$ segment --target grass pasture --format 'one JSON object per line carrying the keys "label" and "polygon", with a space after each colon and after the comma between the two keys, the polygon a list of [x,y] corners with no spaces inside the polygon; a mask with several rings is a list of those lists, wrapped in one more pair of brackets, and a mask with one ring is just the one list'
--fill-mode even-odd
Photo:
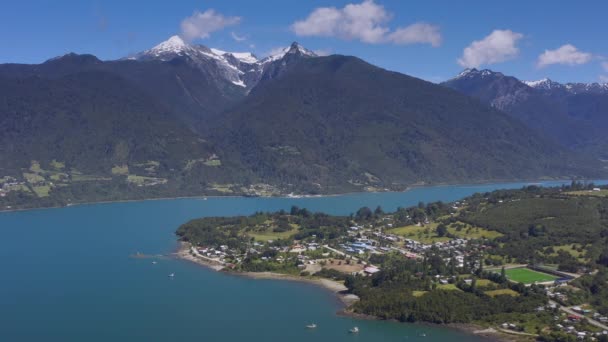
{"label": "grass pasture", "polygon": [[282,232],[274,232],[270,230],[264,231],[251,232],[247,232],[248,236],[255,238],[256,241],[266,241],[271,240],[286,239],[297,233],[298,229],[294,228],[294,229],[288,231]]}
{"label": "grass pasture", "polygon": [[511,289],[499,289],[497,290],[485,291],[484,293],[489,296],[494,297],[501,295],[508,295],[514,297],[519,296],[519,293]]}
{"label": "grass pasture", "polygon": [[532,284],[536,282],[544,282],[553,281],[559,278],[549,274],[536,271],[527,268],[521,267],[523,268],[518,268],[506,269],[506,275],[509,280],[516,282],[520,282],[526,284]]}

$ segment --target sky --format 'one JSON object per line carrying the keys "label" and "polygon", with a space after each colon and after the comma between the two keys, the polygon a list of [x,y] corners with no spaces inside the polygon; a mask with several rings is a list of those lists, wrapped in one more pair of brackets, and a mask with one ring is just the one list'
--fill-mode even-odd
{"label": "sky", "polygon": [[499,1],[445,1],[351,0],[347,1],[227,0],[132,1],[96,0],[14,1],[6,0],[0,6],[0,63],[40,63],[50,58],[71,52],[92,54],[103,60],[117,59],[150,48],[176,34],[193,43],[197,43],[227,51],[250,51],[261,57],[294,41],[320,54],[354,55],[380,67],[436,82],[449,79],[468,67],[487,68],[526,80],[536,80],[546,77],[559,82],[608,82],[608,46],[606,20],[608,0],[575,1],[521,0]]}

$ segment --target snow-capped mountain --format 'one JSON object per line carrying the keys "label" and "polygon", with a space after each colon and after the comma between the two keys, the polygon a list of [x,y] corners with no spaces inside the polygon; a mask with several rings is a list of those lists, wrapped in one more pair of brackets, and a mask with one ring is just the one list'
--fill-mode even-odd
{"label": "snow-capped mountain", "polygon": [[479,70],[475,68],[469,68],[465,69],[456,76],[450,80],[468,79],[480,77],[483,78],[498,76],[504,76],[502,73],[493,71],[488,69]]}
{"label": "snow-capped mountain", "polygon": [[521,81],[517,78],[489,70],[466,69],[455,77],[442,84],[476,98],[483,102],[503,111],[532,128],[537,130],[568,147],[578,151],[587,152],[600,156],[604,159],[608,158],[608,136],[605,132],[608,122],[608,84],[590,83],[569,83],[563,84],[546,78],[538,81]]}
{"label": "snow-capped mountain", "polygon": [[176,58],[185,58],[198,67],[222,79],[249,90],[259,82],[267,68],[273,63],[291,56],[317,57],[315,53],[295,42],[276,53],[261,59],[250,52],[229,52],[214,48],[209,48],[200,44],[189,44],[180,37],[176,35],[148,50],[139,53],[127,58],[134,60],[151,60],[170,61]]}
{"label": "snow-capped mountain", "polygon": [[560,90],[565,91],[569,93],[576,94],[587,93],[604,94],[608,94],[608,83],[567,83],[563,84],[558,82],[553,81],[547,78],[536,81],[522,81],[527,85],[533,88],[545,91],[556,90]]}

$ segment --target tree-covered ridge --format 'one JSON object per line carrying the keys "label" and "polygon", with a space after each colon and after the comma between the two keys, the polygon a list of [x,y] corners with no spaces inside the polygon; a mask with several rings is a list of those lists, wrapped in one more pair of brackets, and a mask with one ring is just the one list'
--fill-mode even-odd
{"label": "tree-covered ridge", "polygon": [[[466,96],[441,86],[375,67],[354,57],[334,56],[301,59],[292,54],[274,62],[280,69],[268,68],[269,74],[250,92],[221,78],[211,66],[197,65],[184,56],[167,61],[101,61],[93,56],[70,54],[38,65],[0,64],[0,180],[10,176],[17,180],[0,192],[0,209],[9,209],[43,206],[59,206],[83,202],[199,195],[230,195],[329,194],[356,191],[402,190],[413,184],[452,183],[571,177],[601,178],[606,173],[600,162],[565,150],[531,131],[519,122]],[[29,167],[38,162],[44,171],[32,176]],[[55,170],[52,161],[62,163],[63,170]]]}

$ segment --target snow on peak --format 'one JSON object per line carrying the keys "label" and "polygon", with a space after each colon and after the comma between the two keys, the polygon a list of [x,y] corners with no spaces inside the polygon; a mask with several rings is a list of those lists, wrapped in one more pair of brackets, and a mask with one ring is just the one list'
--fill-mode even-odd
{"label": "snow on peak", "polygon": [[555,82],[553,81],[548,78],[543,78],[543,79],[535,81],[523,81],[523,84],[524,83],[530,87],[538,89],[545,89],[547,90],[555,88],[562,87],[561,83]]}
{"label": "snow on peak", "polygon": [[250,52],[228,52],[214,48],[209,49],[215,54],[219,56],[228,57],[226,56],[230,55],[235,58],[239,61],[244,63],[251,64],[257,63],[258,61],[257,57],[252,53]]}
{"label": "snow on peak", "polygon": [[294,42],[288,47],[277,49],[268,56],[261,60],[263,64],[275,61],[281,59],[286,55],[290,54],[301,55],[311,57],[315,57],[319,56],[312,51],[305,48],[297,42]]}
{"label": "snow on peak", "polygon": [[483,77],[498,76],[502,76],[502,74],[488,69],[479,70],[475,68],[469,68],[465,69],[461,72],[455,77],[452,79],[455,80],[464,78]]}
{"label": "snow on peak", "polygon": [[174,35],[167,40],[162,42],[154,47],[150,51],[155,51],[160,53],[165,52],[178,52],[183,50],[189,47],[179,35]]}
{"label": "snow on peak", "polygon": [[293,42],[286,53],[301,54],[306,56],[315,57],[318,55],[313,52],[305,48],[297,42]]}

